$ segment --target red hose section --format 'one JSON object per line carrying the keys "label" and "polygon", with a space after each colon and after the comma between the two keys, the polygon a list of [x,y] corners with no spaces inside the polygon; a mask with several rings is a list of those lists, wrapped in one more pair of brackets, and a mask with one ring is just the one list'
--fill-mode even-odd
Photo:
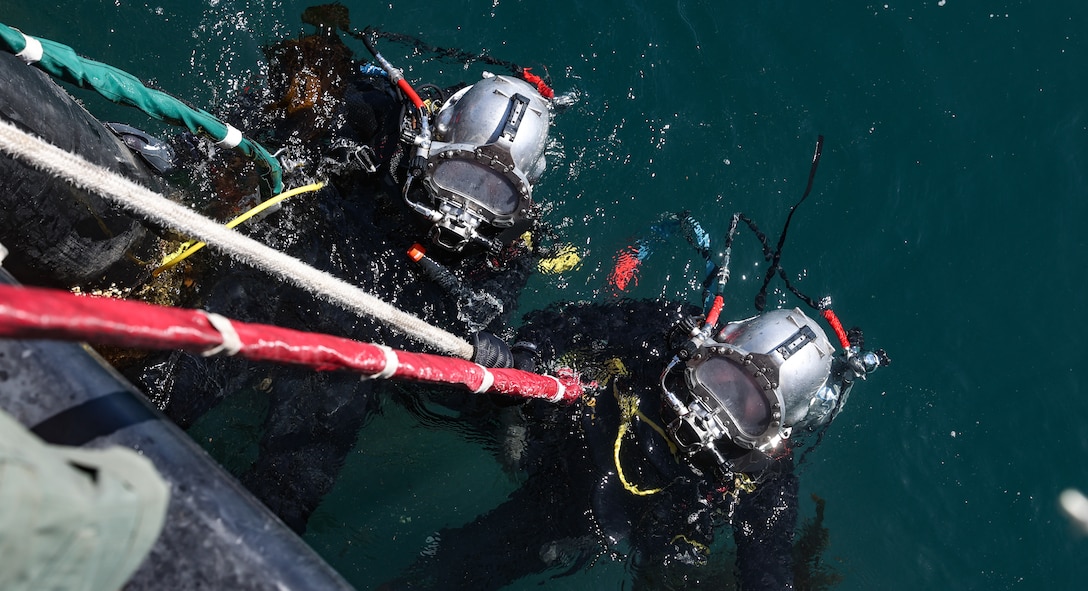
{"label": "red hose section", "polygon": [[398,86],[410,100],[417,109],[421,109],[424,107],[424,103],[408,82],[404,78],[400,78],[397,82]]}
{"label": "red hose section", "polygon": [[834,311],[829,308],[824,308],[821,312],[824,317],[832,327],[836,334],[843,349],[849,349],[850,345],[846,332]]}
{"label": "red hose section", "polygon": [[717,324],[720,313],[724,305],[724,298],[720,295],[716,295],[705,322],[706,326],[713,326]]}
{"label": "red hose section", "polygon": [[521,74],[524,80],[535,85],[539,93],[546,99],[552,99],[554,96],[554,92],[546,83],[542,78],[530,72],[530,68],[522,68]]}
{"label": "red hose section", "polygon": [[[90,342],[96,344],[149,349],[180,349],[202,353],[223,344],[222,334],[211,325],[206,314],[198,310],[170,308],[137,302],[108,298],[77,296],[63,291],[0,285],[0,338],[46,339]],[[318,370],[350,370],[369,375],[379,374],[386,367],[386,354],[380,346],[338,337],[231,320],[231,324],[238,335],[242,348],[236,353],[248,359],[302,365]],[[575,375],[564,375],[559,379],[514,369],[487,369],[466,360],[394,350],[399,363],[391,378],[462,386],[472,391],[480,390],[488,373],[493,376],[493,384],[484,391],[526,398],[538,398],[570,403],[582,395],[581,383]]]}

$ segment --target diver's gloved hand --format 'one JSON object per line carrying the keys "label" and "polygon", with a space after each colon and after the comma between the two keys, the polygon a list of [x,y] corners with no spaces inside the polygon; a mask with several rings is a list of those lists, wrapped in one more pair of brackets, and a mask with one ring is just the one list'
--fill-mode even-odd
{"label": "diver's gloved hand", "polygon": [[474,349],[471,361],[485,367],[494,368],[509,368],[513,366],[514,357],[509,346],[499,338],[489,333],[480,331],[471,336]]}
{"label": "diver's gloved hand", "polygon": [[535,373],[539,356],[537,346],[533,343],[525,341],[518,341],[510,347],[513,357],[513,367],[520,370]]}

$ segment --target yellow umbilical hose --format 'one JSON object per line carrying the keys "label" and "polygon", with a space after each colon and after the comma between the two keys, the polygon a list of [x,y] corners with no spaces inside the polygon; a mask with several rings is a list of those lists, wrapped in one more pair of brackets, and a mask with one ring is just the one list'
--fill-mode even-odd
{"label": "yellow umbilical hose", "polygon": [[[261,203],[233,219],[224,226],[228,228],[233,228],[265,210],[289,198],[300,194],[319,190],[325,185],[321,181],[283,192]],[[184,243],[173,253],[165,257],[159,267],[151,273],[156,276],[179,263],[205,246],[205,242],[198,242],[189,241]]]}
{"label": "yellow umbilical hose", "polygon": [[623,470],[620,458],[620,452],[625,435],[629,432],[633,421],[636,417],[645,422],[665,439],[674,455],[676,451],[674,445],[667,437],[663,429],[643,413],[638,407],[639,400],[637,396],[632,394],[626,395],[620,393],[614,381],[613,386],[613,392],[620,410],[620,423],[614,447],[614,459],[618,477],[626,490],[631,493],[640,496],[647,496],[660,492],[663,488],[642,489],[627,480]]}

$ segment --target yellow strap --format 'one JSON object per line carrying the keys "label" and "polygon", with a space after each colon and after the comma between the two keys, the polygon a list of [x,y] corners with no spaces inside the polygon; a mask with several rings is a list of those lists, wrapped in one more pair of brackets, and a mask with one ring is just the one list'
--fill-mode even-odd
{"label": "yellow strap", "polygon": [[682,534],[677,534],[669,542],[675,544],[679,539],[698,549],[704,556],[710,554],[710,549],[708,545],[693,540]]}
{"label": "yellow strap", "polygon": [[[289,198],[302,193],[316,191],[323,187],[325,183],[317,182],[281,193],[261,203],[235,218],[226,224],[226,228],[233,228],[257,214]],[[165,257],[159,267],[153,271],[153,275],[157,275],[177,264],[205,246],[204,242],[187,241],[181,245],[177,251]]]}
{"label": "yellow strap", "polygon": [[662,427],[658,425],[651,419],[644,414],[639,408],[636,413],[639,418],[646,423],[665,440],[673,456],[677,457],[678,450],[675,444],[667,434]]}
{"label": "yellow strap", "polygon": [[[629,372],[623,362],[618,358],[611,358],[605,364],[604,371],[606,376],[603,380],[604,385],[614,377],[623,376],[628,376]],[[671,452],[676,457],[678,451],[675,445],[667,435],[663,428],[661,427],[641,411],[637,404],[634,405],[635,415],[645,422],[665,440]],[[617,394],[617,400],[619,400],[619,395]]]}
{"label": "yellow strap", "polygon": [[622,484],[627,491],[638,496],[646,496],[658,493],[662,490],[661,488],[649,489],[641,489],[627,480],[624,474],[620,460],[620,452],[623,438],[627,430],[629,423],[624,422],[620,427],[617,437],[614,449],[614,457],[618,476]]}
{"label": "yellow strap", "polygon": [[751,493],[755,491],[757,483],[748,474],[742,473],[736,473],[734,481],[734,491],[742,491],[747,493]]}
{"label": "yellow strap", "polygon": [[638,398],[633,395],[623,395],[619,391],[614,381],[613,386],[613,393],[620,408],[620,424],[614,448],[614,459],[618,475],[622,484],[627,491],[638,496],[646,496],[661,492],[662,488],[648,489],[641,489],[627,480],[624,474],[620,459],[620,451],[624,437],[628,431],[635,416],[641,414],[638,408]]}

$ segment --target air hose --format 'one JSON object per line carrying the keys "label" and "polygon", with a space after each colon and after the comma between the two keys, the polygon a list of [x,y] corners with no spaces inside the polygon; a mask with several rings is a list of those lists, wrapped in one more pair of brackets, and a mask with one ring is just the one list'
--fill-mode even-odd
{"label": "air hose", "polygon": [[403,76],[402,70],[396,68],[383,56],[377,50],[369,35],[363,34],[354,35],[363,42],[367,49],[375,58],[388,75],[391,80],[395,83],[416,108],[421,110],[425,107],[423,101]]}
{"label": "air hose", "polygon": [[[289,198],[303,193],[317,191],[323,187],[324,183],[318,182],[293,189],[279,194],[261,203],[233,219],[224,226],[228,228],[233,228],[262,212],[276,205]],[[204,247],[207,243],[191,240],[182,244],[177,251],[165,257],[159,267],[153,270],[153,275],[158,275],[179,263]]]}
{"label": "air hose", "polygon": [[238,150],[265,168],[265,172],[272,194],[283,192],[282,170],[277,160],[264,148],[253,140],[244,137],[240,131],[203,110],[188,106],[178,99],[160,91],[148,88],[133,75],[108,65],[80,57],[71,47],[52,41],[28,36],[13,28],[0,23],[0,46],[53,77],[86,89],[92,89],[112,102],[138,108],[149,116],[176,125],[184,126],[193,133],[202,133],[210,137],[221,147]]}
{"label": "air hose", "polygon": [[512,62],[495,58],[491,56],[486,52],[475,54],[456,49],[439,47],[430,45],[417,38],[406,35],[382,31],[372,27],[368,27],[362,32],[355,31],[345,28],[341,29],[350,35],[363,41],[372,53],[370,36],[381,37],[395,41],[412,45],[417,52],[425,52],[456,60],[466,65],[476,61],[481,61],[487,64],[504,66],[512,72],[536,87],[539,93],[546,99],[552,100],[555,96],[554,91],[543,78],[530,72],[531,68],[520,66]]}
{"label": "air hose", "polygon": [[770,282],[776,273],[781,271],[780,263],[781,255],[785,242],[790,223],[795,212],[810,194],[822,151],[824,137],[819,134],[816,144],[811,164],[806,188],[800,200],[791,207],[788,214],[768,268],[761,288],[755,299],[755,306],[758,312],[764,309],[766,301],[766,292]]}

